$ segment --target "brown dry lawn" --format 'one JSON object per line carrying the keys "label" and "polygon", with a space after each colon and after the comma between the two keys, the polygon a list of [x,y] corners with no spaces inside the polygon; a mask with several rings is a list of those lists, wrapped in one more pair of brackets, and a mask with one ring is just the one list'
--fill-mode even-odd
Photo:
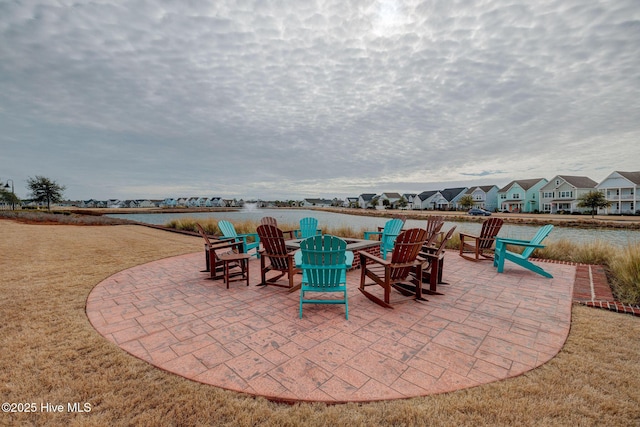
{"label": "brown dry lawn", "polygon": [[150,425],[309,426],[343,425],[356,426],[387,425],[640,425],[640,318],[577,306],[573,310],[572,329],[566,344],[558,356],[543,366],[516,378],[461,391],[413,399],[363,404],[334,405],[308,404],[285,405],[204,385],[167,373],[131,356],[99,335],[91,326],[85,314],[85,301],[92,288],[103,279],[123,269],[159,258],[203,250],[200,239],[134,225],[106,226],[30,225],[0,220],[0,394],[2,402],[35,402],[39,412],[41,403],[66,404],[70,402],[90,403],[91,411],[87,413],[68,413],[0,414],[0,425]]}

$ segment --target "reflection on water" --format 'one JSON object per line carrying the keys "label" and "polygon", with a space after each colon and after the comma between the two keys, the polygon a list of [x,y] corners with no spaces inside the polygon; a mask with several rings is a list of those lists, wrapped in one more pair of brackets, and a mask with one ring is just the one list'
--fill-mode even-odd
{"label": "reflection on water", "polygon": [[[150,224],[163,225],[174,219],[185,218],[204,219],[208,218],[223,219],[234,221],[250,220],[258,222],[263,216],[271,216],[277,219],[279,224],[297,224],[301,218],[312,216],[318,219],[320,226],[326,225],[331,228],[348,227],[356,230],[374,230],[379,226],[383,226],[388,218],[360,216],[312,210],[286,209],[259,209],[254,205],[249,207],[245,206],[242,210],[231,212],[199,212],[148,214],[109,214],[110,217],[126,219]],[[610,229],[583,229],[557,226],[546,240],[551,241],[565,239],[580,243],[600,240],[617,245],[624,246],[640,242],[640,230]],[[501,230],[498,236],[519,239],[527,239],[532,238],[539,226],[505,224]],[[442,230],[447,230],[453,226],[457,226],[457,231],[474,234],[479,233],[481,224],[475,223],[447,221]],[[426,220],[406,220],[407,227],[423,227]]]}

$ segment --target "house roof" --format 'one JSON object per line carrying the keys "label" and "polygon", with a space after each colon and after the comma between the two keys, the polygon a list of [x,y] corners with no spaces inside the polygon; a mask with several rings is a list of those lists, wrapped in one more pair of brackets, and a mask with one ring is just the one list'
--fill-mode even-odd
{"label": "house roof", "polygon": [[374,193],[364,193],[360,195],[359,198],[361,198],[366,201],[370,200],[377,195]]}
{"label": "house roof", "polygon": [[450,188],[440,191],[441,195],[448,201],[452,201],[455,197],[459,195],[466,190],[466,187],[461,187],[457,188]]}
{"label": "house roof", "polygon": [[543,178],[535,178],[537,179],[516,180],[512,181],[504,187],[498,191],[501,192],[505,192],[509,190],[513,185],[517,183],[522,189],[526,191],[538,183],[543,180],[546,180]]}
{"label": "house roof", "polygon": [[591,179],[585,176],[571,176],[559,175],[558,177],[564,179],[568,183],[576,188],[595,188],[597,185],[597,183]]}
{"label": "house roof", "polygon": [[381,193],[385,196],[390,199],[398,199],[402,196],[398,193],[394,193],[387,192],[383,193]]}
{"label": "house roof", "polygon": [[417,195],[418,198],[423,201],[431,197],[437,193],[439,192],[436,190],[432,190],[430,191],[425,191]]}
{"label": "house roof", "polygon": [[615,171],[619,174],[630,181],[636,184],[640,185],[640,171],[633,172],[629,172]]}
{"label": "house roof", "polygon": [[495,185],[487,185],[483,186],[476,186],[472,187],[467,190],[466,194],[471,194],[477,189],[479,189],[486,193],[487,193],[493,189],[494,187],[498,187]]}

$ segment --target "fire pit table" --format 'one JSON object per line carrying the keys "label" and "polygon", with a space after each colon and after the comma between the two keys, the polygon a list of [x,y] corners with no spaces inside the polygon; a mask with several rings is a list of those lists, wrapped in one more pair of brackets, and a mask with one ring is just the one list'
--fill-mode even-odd
{"label": "fire pit table", "polygon": [[[375,256],[381,257],[380,248],[380,241],[349,238],[343,238],[347,243],[346,250],[354,252],[354,258],[351,270],[352,269],[360,268],[360,258],[358,253],[362,251],[367,252]],[[300,242],[305,239],[296,239],[292,240],[287,240],[285,244],[287,248],[292,250],[300,248]]]}

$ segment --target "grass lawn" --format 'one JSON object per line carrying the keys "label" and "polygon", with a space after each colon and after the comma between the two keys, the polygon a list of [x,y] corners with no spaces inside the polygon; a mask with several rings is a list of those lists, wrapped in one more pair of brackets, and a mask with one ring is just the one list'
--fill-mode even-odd
{"label": "grass lawn", "polygon": [[[250,426],[257,425],[290,426],[358,425],[640,425],[640,318],[577,306],[573,308],[572,328],[567,343],[557,357],[541,367],[516,378],[456,392],[412,399],[364,404],[327,405],[319,404],[279,404],[197,383],[169,374],[135,358],[106,340],[92,328],[84,312],[87,295],[98,282],[118,271],[159,258],[202,250],[201,239],[134,225],[101,226],[53,225],[31,225],[0,219],[0,344],[0,395],[3,403],[36,403],[37,413],[0,413],[0,425],[211,425]],[[90,404],[90,412],[68,413],[67,403]],[[47,403],[65,406],[62,413],[43,413],[41,406]]]}

